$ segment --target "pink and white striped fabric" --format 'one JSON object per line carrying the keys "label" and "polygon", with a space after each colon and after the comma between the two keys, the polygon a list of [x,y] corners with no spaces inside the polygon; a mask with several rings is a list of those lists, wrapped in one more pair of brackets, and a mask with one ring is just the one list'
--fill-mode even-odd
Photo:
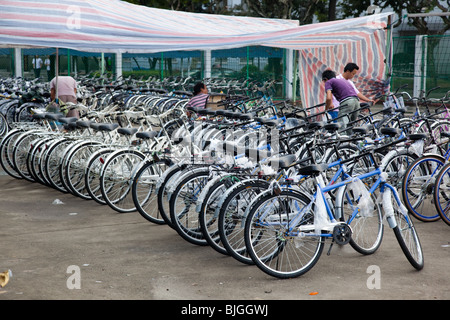
{"label": "pink and white striped fabric", "polygon": [[386,36],[386,28],[388,19],[392,13],[383,13],[357,18],[299,26],[297,21],[233,16],[202,14],[151,8],[117,0],[0,0],[0,47],[58,47],[90,52],[137,53],[147,53],[190,50],[215,50],[260,45],[300,50],[300,60],[301,96],[305,106],[312,106],[324,101],[324,91],[320,76],[323,70],[330,68],[340,73],[347,62],[355,62],[361,67],[357,79],[357,84],[362,92],[386,90],[386,75],[391,61],[390,54],[385,52],[386,45],[391,42]]}

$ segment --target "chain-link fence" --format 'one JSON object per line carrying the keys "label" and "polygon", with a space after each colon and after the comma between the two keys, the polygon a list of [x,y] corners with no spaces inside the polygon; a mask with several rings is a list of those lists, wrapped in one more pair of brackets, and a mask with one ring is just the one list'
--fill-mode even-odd
{"label": "chain-link fence", "polygon": [[[401,89],[408,92],[414,97],[418,97],[422,91],[426,92],[433,88],[440,87],[439,89],[430,92],[430,97],[441,98],[450,88],[450,33],[441,34],[421,35],[417,28],[405,23],[397,29],[396,36],[393,37],[393,58],[392,91],[401,86],[407,84],[407,89]],[[436,33],[445,28],[440,16],[424,16],[423,19],[427,24],[429,28],[429,33]]]}

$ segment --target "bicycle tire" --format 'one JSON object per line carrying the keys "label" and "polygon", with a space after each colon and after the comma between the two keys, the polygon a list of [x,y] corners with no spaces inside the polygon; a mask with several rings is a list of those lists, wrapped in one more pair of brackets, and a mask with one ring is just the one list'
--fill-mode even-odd
{"label": "bicycle tire", "polygon": [[[222,254],[228,255],[228,251],[223,246],[220,240],[218,221],[218,213],[217,206],[220,201],[220,198],[231,184],[231,180],[226,177],[219,177],[209,182],[202,192],[201,197],[203,193],[205,193],[204,198],[197,201],[201,201],[199,212],[199,216],[200,224],[203,235],[204,238],[213,249]],[[197,208],[199,205],[197,202]]]}
{"label": "bicycle tire", "polygon": [[436,179],[434,194],[434,199],[435,207],[437,211],[439,216],[446,224],[450,226],[450,212],[448,208],[450,203],[449,193],[450,187],[450,163],[446,163],[441,170],[437,176]]}
{"label": "bicycle tire", "polygon": [[84,176],[86,189],[92,199],[99,204],[106,205],[106,201],[104,200],[101,192],[100,181],[100,175],[101,169],[104,163],[109,155],[117,149],[114,148],[102,148],[90,156],[87,162],[87,165]]}
{"label": "bicycle tire", "polygon": [[74,146],[69,152],[67,156],[64,160],[64,164],[62,167],[62,176],[65,183],[72,194],[86,200],[90,200],[91,196],[87,190],[85,182],[85,169],[87,160],[100,146],[100,142],[90,141],[85,141]]}
{"label": "bicycle tire", "polygon": [[[312,269],[319,259],[323,250],[325,241],[324,237],[314,235],[308,236],[306,231],[303,236],[291,236],[287,228],[294,228],[304,225],[314,225],[314,205],[310,207],[298,225],[292,225],[292,220],[296,215],[296,207],[305,208],[310,204],[311,199],[300,193],[289,191],[283,191],[278,195],[268,195],[262,198],[256,203],[252,207],[246,220],[245,227],[245,241],[247,250],[252,259],[259,269],[271,276],[283,279],[290,278],[294,278],[302,275]],[[269,208],[264,205],[270,203],[274,209],[269,212]],[[291,207],[294,214],[291,214]]]}
{"label": "bicycle tire", "polygon": [[17,179],[23,179],[21,175],[19,174],[14,166],[12,158],[12,152],[14,144],[16,140],[24,130],[12,130],[2,139],[0,147],[0,163],[4,171],[10,176]]}
{"label": "bicycle tire", "polygon": [[167,225],[174,228],[170,215],[169,200],[169,196],[167,191],[167,187],[170,183],[172,179],[176,179],[180,173],[186,167],[183,165],[175,165],[168,169],[161,178],[159,186],[157,186],[157,199],[158,209],[161,216]]}
{"label": "bicycle tire", "polygon": [[179,181],[170,198],[169,206],[170,208],[171,221],[173,222],[174,228],[182,238],[191,243],[198,245],[205,246],[209,243],[204,239],[199,220],[199,214],[195,209],[195,205],[198,195],[206,184],[209,176],[209,169],[207,170],[193,173],[186,176]]}
{"label": "bicycle tire", "polygon": [[[367,211],[364,215],[358,206],[358,204],[360,199],[355,198],[355,194],[349,188],[349,184],[338,189],[336,207],[337,208],[340,221],[348,223],[352,230],[352,235],[349,243],[354,250],[362,254],[367,255],[375,253],[381,245],[384,232],[384,227],[382,221],[382,211],[379,203],[377,203],[377,198],[374,193],[370,194],[374,208],[369,212]],[[358,208],[358,212],[351,222],[349,220],[356,208]]]}
{"label": "bicycle tire", "polygon": [[100,185],[103,198],[108,205],[114,210],[120,213],[132,212],[137,210],[132,198],[131,190],[133,177],[138,167],[146,157],[141,151],[124,149],[112,153],[107,158],[100,174]]}
{"label": "bicycle tire", "polygon": [[414,161],[409,167],[405,173],[402,184],[402,196],[403,202],[411,215],[420,221],[425,222],[433,222],[439,220],[440,217],[438,213],[434,214],[434,210],[430,210],[435,202],[435,188],[438,175],[444,165],[445,159],[438,155],[425,155]]}
{"label": "bicycle tire", "polygon": [[146,161],[137,172],[133,180],[132,191],[133,200],[137,210],[145,219],[153,223],[161,225],[166,223],[165,219],[162,217],[157,204],[157,196],[156,187],[157,181],[172,163],[169,159],[164,159],[162,160]]}
{"label": "bicycle tire", "polygon": [[261,192],[268,189],[270,184],[264,180],[255,180],[246,180],[239,183],[224,194],[224,198],[219,208],[220,208],[218,222],[220,239],[223,246],[227,250],[228,254],[240,262],[251,265],[254,264],[253,260],[248,254],[246,249],[244,233],[246,210]]}
{"label": "bicycle tire", "polygon": [[396,221],[396,225],[393,229],[396,238],[401,248],[407,259],[410,263],[415,269],[419,270],[423,269],[424,265],[424,260],[422,248],[418,235],[412,221],[409,216],[408,211],[402,213],[397,202],[394,197],[393,205],[394,211],[394,216]]}

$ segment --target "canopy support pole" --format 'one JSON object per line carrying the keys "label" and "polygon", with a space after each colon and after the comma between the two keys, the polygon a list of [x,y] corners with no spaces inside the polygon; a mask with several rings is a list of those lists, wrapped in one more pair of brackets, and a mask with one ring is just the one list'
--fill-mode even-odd
{"label": "canopy support pole", "polygon": [[21,77],[23,76],[22,61],[22,49],[20,48],[14,48],[14,59],[15,69],[14,73],[15,77]]}
{"label": "canopy support pole", "polygon": [[116,64],[115,62],[116,72],[116,79],[118,79],[122,77],[122,70],[123,72],[122,65],[122,53],[119,52],[115,54],[115,58]]}

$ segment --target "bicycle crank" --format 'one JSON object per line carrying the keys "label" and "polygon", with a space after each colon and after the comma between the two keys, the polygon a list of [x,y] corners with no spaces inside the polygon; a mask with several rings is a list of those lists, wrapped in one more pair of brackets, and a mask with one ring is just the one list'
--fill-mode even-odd
{"label": "bicycle crank", "polygon": [[352,231],[350,227],[346,224],[339,224],[334,227],[333,232],[333,239],[337,244],[344,245],[348,244],[350,240],[352,235]]}

